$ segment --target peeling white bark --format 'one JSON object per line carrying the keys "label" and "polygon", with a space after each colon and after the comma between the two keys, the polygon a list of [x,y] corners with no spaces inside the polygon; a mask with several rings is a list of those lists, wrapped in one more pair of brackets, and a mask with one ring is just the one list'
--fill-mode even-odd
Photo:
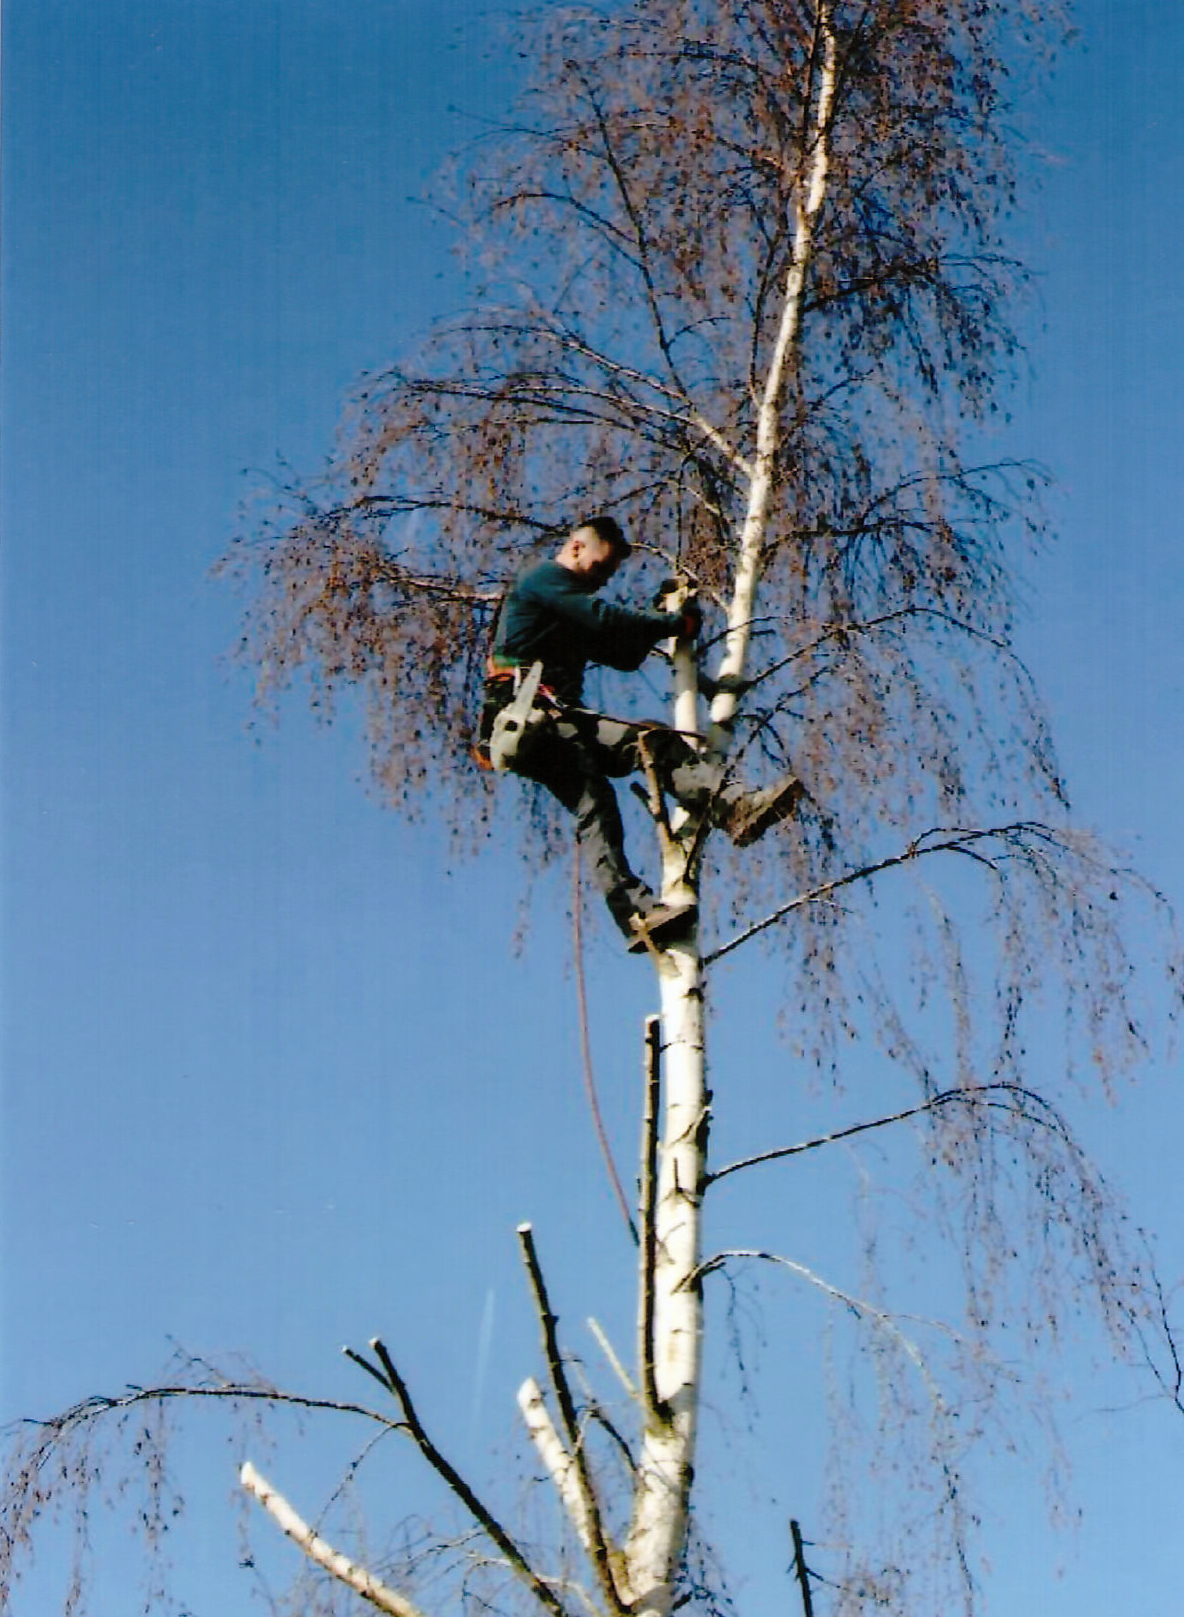
{"label": "peeling white bark", "polygon": [[240,1483],[270,1514],[284,1533],[292,1539],[309,1558],[390,1617],[425,1617],[421,1609],[344,1555],[331,1547],[257,1471],[248,1460],[240,1468]]}
{"label": "peeling white bark", "polygon": [[563,1443],[546,1406],[541,1389],[533,1378],[529,1378],[520,1387],[517,1399],[527,1430],[554,1484],[563,1507],[587,1554],[594,1553],[588,1513],[575,1461]]}

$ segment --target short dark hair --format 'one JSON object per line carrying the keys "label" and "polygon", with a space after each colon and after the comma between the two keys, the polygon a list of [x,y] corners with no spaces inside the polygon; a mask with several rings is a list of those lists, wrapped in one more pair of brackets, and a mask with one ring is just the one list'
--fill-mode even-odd
{"label": "short dark hair", "polygon": [[614,517],[604,515],[595,515],[581,519],[575,524],[571,532],[585,528],[593,530],[604,542],[610,544],[622,557],[630,552],[631,547],[622,529]]}

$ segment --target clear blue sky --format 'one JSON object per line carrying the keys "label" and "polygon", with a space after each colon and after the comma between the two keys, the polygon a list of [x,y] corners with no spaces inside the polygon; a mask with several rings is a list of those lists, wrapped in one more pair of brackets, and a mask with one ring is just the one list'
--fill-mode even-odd
{"label": "clear blue sky", "polygon": [[[319,730],[294,703],[279,729],[249,729],[249,682],[229,661],[238,604],[208,571],[234,531],[247,468],[317,465],[331,443],[342,395],[359,372],[392,356],[455,296],[444,226],[416,203],[442,155],[503,107],[510,80],[486,12],[457,0],[9,0],[4,9],[3,370],[3,1418],[156,1376],[174,1338],[196,1352],[246,1351],[277,1380],[346,1397],[362,1391],[336,1349],[380,1332],[393,1344],[448,1445],[480,1475],[498,1476],[514,1439],[513,1389],[538,1356],[511,1232],[532,1217],[574,1335],[593,1311],[629,1340],[628,1259],[584,1116],[562,872],[536,884],[525,946],[513,952],[523,877],[506,855],[454,860],[438,825],[399,825],[368,792],[352,723]],[[1151,0],[1083,0],[1083,36],[1035,119],[1054,159],[1021,245],[1039,273],[1041,298],[1010,446],[1052,467],[1060,542],[1032,568],[1025,647],[1048,696],[1081,818],[1119,844],[1179,905],[1184,899],[1178,806],[1184,793],[1184,553],[1178,541],[1184,406],[1184,14]],[[1079,1398],[1065,1426],[1086,1524],[1076,1536],[1048,1529],[1023,1458],[999,1465],[989,1502],[988,1617],[1175,1616],[1184,1584],[1184,1419],[1144,1409],[1105,1413],[1139,1388],[1082,1356],[1069,1359]],[[818,1496],[816,1421],[793,1409],[731,1439],[732,1504],[714,1506],[722,1541],[755,1523],[740,1607],[752,1615],[793,1608],[778,1527],[791,1510],[809,1524]],[[1113,1110],[1082,1104],[1080,1128],[1159,1246],[1168,1283],[1184,1275],[1178,1148],[1184,1105],[1165,1061]],[[715,1053],[721,1140],[742,1149],[804,1132],[787,1054],[771,1027],[741,1039],[738,983]],[[219,1446],[194,1449],[193,1538],[178,1543],[178,1582],[196,1617],[255,1609],[225,1509],[235,1455]],[[597,1062],[621,1156],[629,1165],[646,973],[601,935],[590,944]],[[262,1465],[310,1511],[333,1482],[328,1460],[286,1446]],[[138,1610],[121,1539],[114,1541],[101,1617]],[[753,1221],[803,1217],[808,1190],[767,1184]],[[416,1471],[392,1460],[384,1505],[393,1519],[421,1504]],[[766,1367],[778,1368],[778,1302],[768,1299]],[[38,1589],[17,1613],[38,1617]]]}

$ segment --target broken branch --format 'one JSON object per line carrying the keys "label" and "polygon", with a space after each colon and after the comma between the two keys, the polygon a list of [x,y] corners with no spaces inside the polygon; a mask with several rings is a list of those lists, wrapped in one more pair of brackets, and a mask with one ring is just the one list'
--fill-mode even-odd
{"label": "broken branch", "polygon": [[556,1330],[557,1318],[552,1311],[534,1244],[531,1224],[518,1225],[518,1234],[542,1329],[545,1356],[575,1469],[574,1479],[578,1487],[582,1508],[579,1518],[573,1517],[573,1523],[586,1543],[602,1592],[613,1610],[623,1610],[612,1567],[612,1561],[570,1388],[560,1352]]}
{"label": "broken branch", "polygon": [[424,1617],[421,1609],[343,1554],[333,1549],[257,1471],[249,1460],[239,1469],[242,1487],[254,1496],[286,1535],[291,1538],[309,1559],[352,1589],[361,1597],[392,1617]]}

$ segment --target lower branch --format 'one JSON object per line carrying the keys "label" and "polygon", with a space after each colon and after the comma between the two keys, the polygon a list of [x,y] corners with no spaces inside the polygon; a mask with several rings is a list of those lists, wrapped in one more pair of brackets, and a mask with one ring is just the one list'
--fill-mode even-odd
{"label": "lower branch", "polygon": [[562,1506],[574,1528],[586,1553],[594,1554],[587,1511],[574,1460],[564,1444],[545,1405],[541,1389],[533,1378],[528,1378],[518,1391],[518,1404],[529,1435],[559,1495]]}
{"label": "lower branch", "polygon": [[1002,826],[979,828],[934,828],[917,837],[900,852],[851,871],[796,896],[704,956],[702,965],[709,966],[799,909],[828,897],[846,887],[933,854],[944,852],[959,853],[990,866],[992,861],[975,851],[975,844],[993,839],[1016,842],[1027,835],[1056,843],[1056,834],[1045,825],[1034,822],[1015,822]]}
{"label": "lower branch", "polygon": [[254,1496],[282,1530],[315,1563],[390,1617],[425,1617],[421,1609],[343,1554],[333,1549],[256,1470],[248,1460],[241,1468],[239,1477],[243,1487]]}
{"label": "lower branch", "polygon": [[601,1591],[612,1610],[621,1610],[621,1604],[612,1564],[613,1556],[604,1528],[573,1399],[563,1364],[556,1330],[557,1320],[552,1310],[535,1248],[530,1223],[523,1223],[517,1228],[540,1322],[549,1373],[559,1407],[574,1469],[566,1481],[578,1490],[582,1508],[574,1520],[593,1562]]}
{"label": "lower branch", "polygon": [[[914,1106],[792,1145],[775,1148],[731,1163],[707,1175],[707,1184],[713,1184],[735,1172],[765,1163],[797,1155],[955,1104],[984,1107],[991,1110],[999,1110],[1054,1130],[1067,1140],[1069,1136],[1066,1127],[1047,1102],[1033,1092],[1012,1082],[999,1082],[944,1091]],[[1033,1112],[1024,1111],[1024,1101],[1032,1102]],[[1011,1102],[990,1098],[997,1095],[1009,1096]]]}

